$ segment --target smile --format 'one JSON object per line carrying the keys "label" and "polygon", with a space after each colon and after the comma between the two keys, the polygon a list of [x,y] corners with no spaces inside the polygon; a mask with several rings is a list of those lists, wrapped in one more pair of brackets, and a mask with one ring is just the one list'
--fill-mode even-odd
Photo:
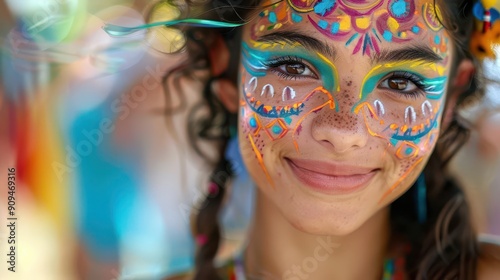
{"label": "smile", "polygon": [[338,195],[354,193],[367,187],[372,179],[380,170],[379,168],[369,168],[339,164],[308,160],[284,158],[286,161],[296,178],[311,190],[329,195]]}

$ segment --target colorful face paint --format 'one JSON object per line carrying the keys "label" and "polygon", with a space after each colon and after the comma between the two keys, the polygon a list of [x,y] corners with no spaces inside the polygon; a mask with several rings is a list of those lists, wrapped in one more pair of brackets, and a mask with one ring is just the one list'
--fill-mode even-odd
{"label": "colorful face paint", "polygon": [[[412,162],[408,170],[412,169],[421,162],[423,156],[428,155],[433,148],[439,131],[439,122],[443,108],[445,91],[448,79],[444,74],[446,69],[440,63],[418,61],[403,61],[378,65],[371,70],[364,79],[359,96],[360,100],[353,108],[354,113],[362,115],[368,131],[373,136],[385,139],[390,142],[390,149],[395,150],[395,156],[402,161]],[[384,198],[398,186],[399,180],[383,197]],[[408,81],[411,81],[412,88],[408,90]],[[385,109],[390,107],[390,111]]]}
{"label": "colorful face paint", "polygon": [[[440,131],[440,124],[444,110],[453,48],[448,48],[449,38],[438,19],[441,12],[433,4],[433,0],[338,0],[304,1],[286,0],[265,8],[260,15],[244,28],[240,76],[240,146],[248,169],[259,188],[281,211],[286,218],[302,226],[301,230],[308,230],[304,223],[323,221],[310,227],[314,230],[330,227],[325,232],[329,234],[340,228],[343,234],[360,225],[410,187],[422,170],[433,150]],[[338,182],[336,177],[351,176],[350,169],[360,172],[375,169],[377,173],[364,189],[347,195],[339,194],[332,195],[311,191],[311,180],[333,186]],[[289,160],[310,160],[315,164],[300,167],[304,173],[312,174],[309,182],[300,179]],[[308,168],[320,170],[310,172]],[[350,174],[329,174],[342,172]]]}
{"label": "colorful face paint", "polygon": [[[245,113],[249,130],[253,131],[254,137],[262,131],[272,140],[280,139],[291,130],[296,134],[304,117],[325,107],[332,109],[336,108],[335,101],[332,93],[337,92],[339,88],[337,68],[322,54],[309,51],[299,44],[291,45],[285,42],[269,43],[252,42],[253,48],[243,42],[242,63],[245,69],[242,82],[244,95],[242,102],[249,110]],[[280,79],[290,80],[285,85]]]}
{"label": "colorful face paint", "polygon": [[[254,34],[277,29],[307,20],[322,34],[332,40],[343,42],[346,47],[353,46],[353,54],[359,53],[369,55],[373,53],[380,53],[380,44],[384,42],[397,43],[407,42],[414,38],[427,29],[438,31],[443,28],[439,20],[442,12],[427,3],[418,7],[413,0],[383,0],[369,1],[335,0],[312,1],[308,0],[288,0],[273,5],[269,8],[260,13],[260,19],[253,29]],[[434,48],[442,53],[446,52],[447,42],[438,35],[430,40]]]}

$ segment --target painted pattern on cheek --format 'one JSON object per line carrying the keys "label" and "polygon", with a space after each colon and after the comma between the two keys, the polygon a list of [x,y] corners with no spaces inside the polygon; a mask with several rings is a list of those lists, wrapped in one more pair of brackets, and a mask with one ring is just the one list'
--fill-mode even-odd
{"label": "painted pattern on cheek", "polygon": [[[299,24],[307,20],[323,35],[338,42],[342,42],[347,47],[353,46],[353,54],[371,55],[380,52],[380,43],[407,43],[427,35],[429,47],[444,59],[441,64],[418,61],[405,61],[382,64],[374,67],[366,77],[359,95],[359,101],[354,104],[350,113],[354,116],[361,115],[369,134],[387,142],[389,148],[400,163],[399,178],[381,198],[381,202],[393,192],[424,160],[432,150],[438,137],[439,129],[439,120],[442,114],[446,84],[448,79],[445,75],[448,63],[448,39],[442,31],[443,27],[439,20],[441,13],[438,7],[429,2],[416,6],[423,1],[403,0],[380,0],[376,1],[334,0],[311,1],[305,0],[287,0],[273,5],[260,14],[260,18],[252,28],[251,38],[255,39],[264,32],[277,29],[287,25]],[[261,89],[253,88],[252,82],[268,74],[255,69],[264,68],[258,62],[264,60],[262,54],[278,45],[260,45],[264,52],[247,56],[244,62],[250,81],[241,101],[247,112],[253,112],[248,125],[260,123],[259,128],[252,133],[264,134],[273,141],[288,137],[290,133],[296,149],[299,153],[296,137],[300,134],[303,121],[312,114],[324,109],[334,109],[338,112],[340,106],[336,102],[337,95],[330,93],[340,91],[339,86],[330,85],[316,88],[308,91],[307,98],[300,98],[305,95],[293,87],[295,99],[288,89],[288,98],[284,99],[284,88],[269,83]],[[377,87],[382,79],[392,71],[402,71],[416,74],[433,72],[432,79],[421,75],[423,96],[396,96],[381,92]],[[277,104],[265,102],[277,95],[283,102],[292,100],[296,103]],[[321,94],[328,99],[317,99],[309,103],[316,106],[307,106],[305,101],[312,97],[318,98]],[[273,129],[278,123],[280,128]],[[265,170],[265,166],[262,162],[261,167]]]}
{"label": "painted pattern on cheek", "polygon": [[[243,131],[246,136],[260,166],[270,184],[275,186],[263,160],[263,152],[255,142],[256,137],[262,137],[271,142],[290,137],[294,144],[296,151],[300,152],[299,146],[296,137],[300,134],[303,122],[310,114],[324,109],[331,110],[338,110],[333,94],[339,90],[338,73],[335,65],[324,56],[318,53],[311,54],[298,44],[290,45],[284,43],[270,44],[251,41],[252,48],[248,43],[243,42],[241,81],[243,96],[240,102]],[[299,54],[315,67],[322,76],[318,79],[310,79],[304,83],[298,81],[292,82],[276,76],[267,62],[272,61],[279,57],[287,57]]]}
{"label": "painted pattern on cheek", "polygon": [[[382,64],[376,66],[368,73],[363,82],[359,97],[359,102],[352,107],[354,114],[361,114],[368,130],[371,135],[389,142],[389,149],[393,150],[401,166],[400,177],[383,195],[380,202],[387,198],[422,162],[430,153],[434,146],[438,136],[439,128],[439,121],[443,108],[445,91],[448,79],[445,75],[446,67],[441,64],[421,61],[401,61],[399,62]],[[380,88],[380,81],[395,71],[419,79],[420,90],[412,92],[400,92],[385,88]],[[437,77],[429,78],[418,73],[426,73]]]}

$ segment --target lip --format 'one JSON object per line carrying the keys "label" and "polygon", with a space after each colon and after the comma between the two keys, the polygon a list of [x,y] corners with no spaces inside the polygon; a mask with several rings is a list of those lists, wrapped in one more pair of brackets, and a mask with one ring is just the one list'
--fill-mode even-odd
{"label": "lip", "polygon": [[310,189],[319,192],[330,195],[350,194],[361,190],[368,186],[369,181],[381,170],[378,168],[371,168],[342,164],[302,159],[295,159],[285,158],[292,172],[297,178],[301,182]]}

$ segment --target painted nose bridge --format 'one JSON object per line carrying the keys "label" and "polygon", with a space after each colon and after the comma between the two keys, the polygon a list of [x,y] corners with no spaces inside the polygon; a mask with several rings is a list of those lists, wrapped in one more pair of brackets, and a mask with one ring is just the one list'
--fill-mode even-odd
{"label": "painted nose bridge", "polygon": [[316,114],[312,120],[312,137],[322,145],[339,153],[344,153],[350,150],[360,148],[366,145],[368,138],[368,133],[364,122],[363,115],[354,113],[352,109],[351,102],[339,100],[340,101],[337,108],[339,110],[329,110],[325,108]]}

